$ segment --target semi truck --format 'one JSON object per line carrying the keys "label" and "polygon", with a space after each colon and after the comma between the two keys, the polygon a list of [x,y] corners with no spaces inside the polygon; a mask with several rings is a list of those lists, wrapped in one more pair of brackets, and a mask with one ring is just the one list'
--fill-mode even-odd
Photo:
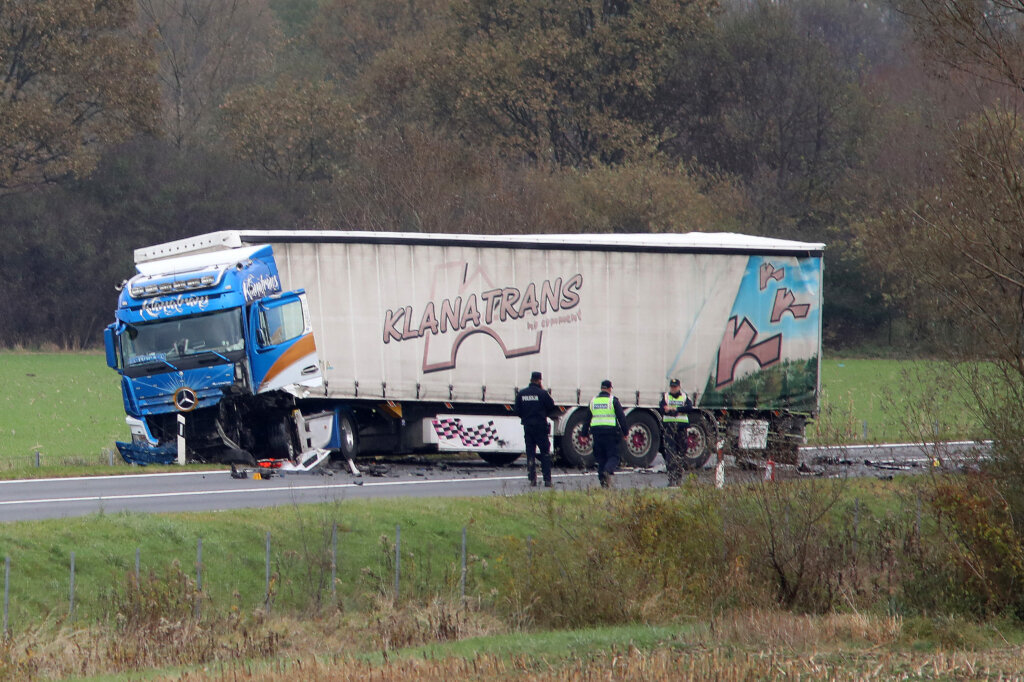
{"label": "semi truck", "polygon": [[819,407],[823,244],[726,233],[516,235],[504,236],[337,231],[227,230],[136,249],[134,275],[122,283],[113,322],[105,330],[106,361],[118,372],[131,440],[116,444],[125,461],[136,463],[208,461],[311,470],[333,460],[348,462],[369,453],[469,452],[495,465],[509,464],[524,452],[522,429],[512,409],[518,388],[539,370],[558,409],[550,430],[556,451],[569,465],[585,466],[592,461],[591,443],[580,435],[602,380],[610,379],[627,415],[624,463],[647,467],[661,449],[662,429],[658,406],[671,378],[678,378],[695,405],[689,417],[687,467],[700,467],[721,446],[791,461]]}

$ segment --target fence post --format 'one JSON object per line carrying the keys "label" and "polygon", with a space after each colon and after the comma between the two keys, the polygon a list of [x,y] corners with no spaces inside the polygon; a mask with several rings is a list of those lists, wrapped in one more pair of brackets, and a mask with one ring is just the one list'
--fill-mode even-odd
{"label": "fence post", "polygon": [[531,586],[532,582],[533,569],[532,564],[533,540],[531,535],[528,535],[526,539],[527,564],[526,577],[527,586]]}
{"label": "fence post", "polygon": [[920,542],[921,528],[921,516],[922,506],[921,497],[919,494],[916,499],[916,506],[915,529],[915,535],[918,542]]}
{"label": "fence post", "polygon": [[73,618],[74,612],[75,581],[75,553],[73,550],[70,554],[70,579],[69,602],[69,618]]}
{"label": "fence post", "polygon": [[35,467],[38,468],[40,467],[40,454],[39,450],[35,450]]}
{"label": "fence post", "polygon": [[868,422],[865,420],[862,421],[863,433],[863,440],[866,441],[868,440]]}
{"label": "fence post", "polygon": [[137,547],[135,553],[135,578],[138,586],[140,579],[140,547]]}
{"label": "fence post", "polygon": [[5,570],[4,593],[3,626],[3,635],[6,637],[9,633],[9,622],[8,618],[9,612],[9,594],[10,572],[10,559],[9,555],[5,557]]}
{"label": "fence post", "polygon": [[337,523],[335,522],[332,526],[332,547],[331,570],[331,589],[332,599],[336,604],[337,598],[336,582],[337,560]]}
{"label": "fence post", "polygon": [[460,591],[460,595],[462,602],[465,602],[465,592],[467,569],[467,527],[463,525],[462,532],[461,555],[461,568]]}
{"label": "fence post", "polygon": [[196,575],[196,587],[197,585],[195,600],[195,615],[196,619],[200,619],[200,606],[202,587],[202,538],[199,536],[197,544]]}
{"label": "fence post", "polygon": [[394,600],[397,604],[399,598],[400,576],[400,525],[396,525],[395,558],[394,598]]}
{"label": "fence post", "polygon": [[265,552],[265,608],[268,614],[270,610],[270,587],[271,565],[270,553],[271,551],[271,534],[268,530],[266,533]]}
{"label": "fence post", "polygon": [[853,541],[854,561],[856,561],[856,557],[858,550],[859,526],[859,519],[860,503],[859,498],[855,498],[854,509],[854,536]]}

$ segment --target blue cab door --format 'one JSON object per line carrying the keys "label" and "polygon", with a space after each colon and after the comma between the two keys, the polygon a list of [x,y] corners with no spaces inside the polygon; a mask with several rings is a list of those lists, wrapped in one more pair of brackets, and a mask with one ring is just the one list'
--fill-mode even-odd
{"label": "blue cab door", "polygon": [[323,380],[304,290],[296,290],[254,302],[250,308],[249,321],[250,338],[253,342],[252,371],[254,393],[260,393],[290,386],[314,387],[323,385]]}

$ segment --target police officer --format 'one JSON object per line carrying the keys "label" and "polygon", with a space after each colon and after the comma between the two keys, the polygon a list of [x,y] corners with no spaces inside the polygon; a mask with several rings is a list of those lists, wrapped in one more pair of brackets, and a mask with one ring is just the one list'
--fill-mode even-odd
{"label": "police officer", "polygon": [[528,476],[531,487],[537,485],[535,458],[539,450],[544,487],[551,487],[551,464],[548,415],[552,414],[555,409],[554,401],[543,387],[541,372],[534,371],[531,375],[530,384],[517,393],[514,406],[523,426],[528,468]]}
{"label": "police officer", "polygon": [[593,449],[600,486],[607,488],[612,487],[612,480],[619,463],[619,450],[625,439],[625,415],[618,398],[612,396],[612,381],[602,380],[600,393],[590,401],[591,419],[584,426],[580,436],[587,437],[593,432]]}
{"label": "police officer", "polygon": [[679,379],[674,378],[669,381],[669,391],[663,394],[659,406],[665,431],[664,446],[664,454],[670,487],[681,484],[684,461],[688,446],[688,433],[689,421],[688,412],[693,406],[692,400],[681,390]]}

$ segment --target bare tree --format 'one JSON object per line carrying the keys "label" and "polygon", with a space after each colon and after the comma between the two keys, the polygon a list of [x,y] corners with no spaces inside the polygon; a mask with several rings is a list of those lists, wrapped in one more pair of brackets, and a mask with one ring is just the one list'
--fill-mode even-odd
{"label": "bare tree", "polygon": [[1019,115],[1024,93],[1024,5],[1014,2],[905,0],[900,6],[912,26],[935,73],[945,76],[948,88],[966,90],[976,103],[975,110],[947,122],[948,155],[938,164],[931,182],[918,187],[893,188],[898,203],[865,229],[872,254],[915,315],[950,354],[946,373],[959,373],[968,389],[962,397],[963,408],[977,413],[994,442],[993,468],[998,474],[1000,492],[1008,501],[1017,528],[1024,520],[1024,374],[1024,122]]}
{"label": "bare tree", "polygon": [[210,131],[212,121],[225,94],[235,88],[253,81],[269,71],[272,66],[275,47],[281,40],[276,21],[266,0],[138,0],[141,28],[152,35],[159,61],[157,71],[163,102],[164,130],[176,146],[181,147],[195,142]]}

